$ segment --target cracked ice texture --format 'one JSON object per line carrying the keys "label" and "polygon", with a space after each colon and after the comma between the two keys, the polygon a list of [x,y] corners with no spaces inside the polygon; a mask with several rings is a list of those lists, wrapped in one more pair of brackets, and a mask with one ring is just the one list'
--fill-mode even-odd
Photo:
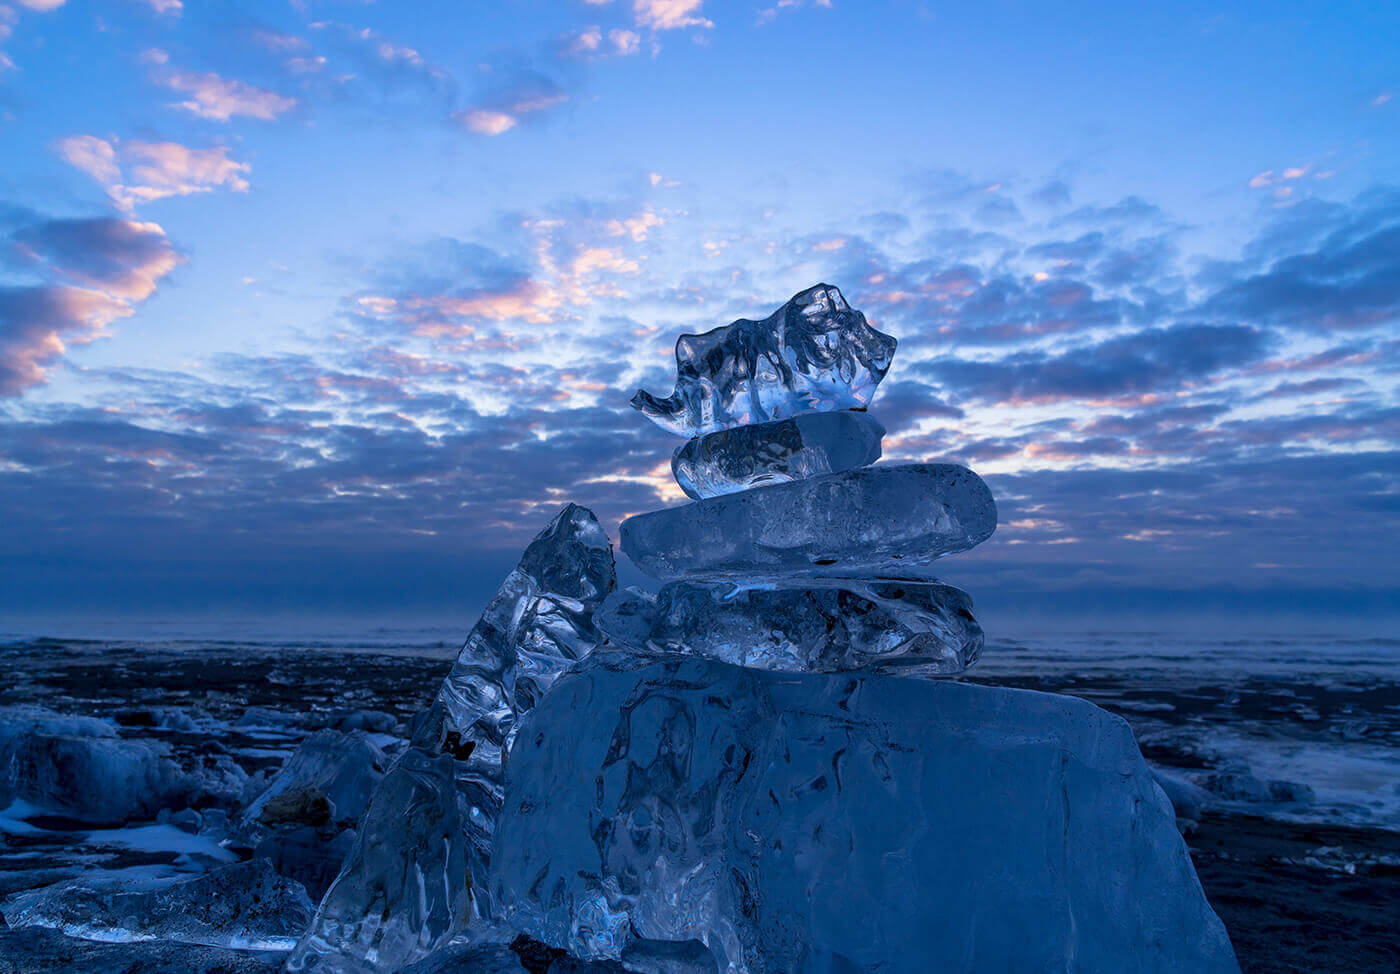
{"label": "cracked ice texture", "polygon": [[850,308],[838,288],[822,283],[801,292],[762,321],[742,319],[699,335],[684,334],[676,342],[677,381],[672,396],[661,399],[639,389],[631,404],[661,426],[680,436],[692,437],[724,429],[786,418],[808,412],[866,407],[891,363],[897,340],[871,327],[862,313]]}
{"label": "cracked ice texture", "polygon": [[615,569],[610,542],[593,513],[571,503],[531,542],[474,627],[430,709],[417,717],[409,749],[376,790],[347,863],[319,906],[312,928],[288,961],[288,970],[359,971],[397,969],[449,941],[471,917],[489,923],[494,911],[485,884],[503,792],[504,764],[518,725],[565,669],[591,652],[600,640],[592,614],[615,587]]}
{"label": "cracked ice texture", "polygon": [[186,879],[80,878],[12,896],[2,905],[5,922],[12,927],[45,927],[59,930],[73,937],[121,942],[153,939],[247,949],[288,950],[310,921],[313,907],[301,884],[277,874],[267,860],[255,859]]}
{"label": "cracked ice texture", "polygon": [[601,651],[556,684],[522,729],[514,749],[491,883],[511,925],[535,938],[588,959],[624,957],[642,941],[701,941],[722,972],[987,970],[991,971],[1238,972],[1226,931],[1206,901],[1164,795],[1153,780],[1126,723],[1081,699],[1028,691],[872,676],[772,673],[687,657],[654,661]]}
{"label": "cracked ice texture", "polygon": [[970,549],[992,535],[996,525],[996,508],[991,493],[981,478],[963,466],[947,464],[907,464],[862,468],[710,498],[629,518],[621,523],[621,548],[646,573],[665,580],[680,577],[742,579],[804,574],[905,577],[921,575],[937,557]]}
{"label": "cracked ice texture", "polygon": [[675,451],[672,460],[673,475],[685,493],[695,499],[732,493],[771,483],[785,482],[870,465],[880,458],[884,426],[863,411],[843,410],[835,412],[807,413],[792,418],[722,430],[692,439]]}
{"label": "cracked ice texture", "polygon": [[663,587],[657,595],[618,591],[599,609],[598,624],[614,643],[643,652],[704,656],[743,666],[797,672],[878,672],[911,677],[947,676],[963,672],[977,661],[984,643],[983,631],[973,617],[971,597],[957,587],[934,583],[847,579],[806,579],[799,584],[738,586],[725,583],[674,582]]}

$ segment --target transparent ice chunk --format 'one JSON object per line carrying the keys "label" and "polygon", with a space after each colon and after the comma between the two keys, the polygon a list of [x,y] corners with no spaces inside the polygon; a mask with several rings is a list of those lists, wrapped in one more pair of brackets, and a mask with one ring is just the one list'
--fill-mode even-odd
{"label": "transparent ice chunk", "polygon": [[703,942],[721,971],[991,971],[1238,972],[1226,930],[1205,899],[1167,800],[1154,782],[1126,723],[1081,699],[1019,690],[868,675],[775,673],[682,656],[650,661],[605,651],[560,680],[527,720],[514,747],[492,874],[492,886],[510,924],[532,937],[587,959],[624,958],[637,939]]}
{"label": "transparent ice chunk", "polygon": [[996,507],[986,484],[968,468],[949,464],[906,464],[869,467],[756,488],[635,516],[621,523],[621,548],[638,567],[654,577],[669,579],[684,577],[735,579],[802,574],[854,576],[918,577],[940,556],[970,549],[992,535],[996,524]]}
{"label": "transparent ice chunk", "polygon": [[791,417],[801,413],[866,407],[891,364],[897,340],[871,327],[862,313],[850,308],[838,288],[822,283],[802,291],[762,321],[742,319],[699,335],[684,334],[676,342],[677,380],[673,394],[663,400],[639,389],[631,404],[661,426],[681,436],[691,437],[732,427]]}
{"label": "transparent ice chunk", "polygon": [[494,824],[502,801],[504,764],[519,721],[566,668],[589,653],[601,639],[592,621],[595,610],[616,586],[611,544],[594,514],[571,503],[532,541],[471,632],[431,707],[416,720],[409,749],[376,789],[347,863],[320,903],[312,928],[288,961],[287,970],[352,971],[398,969],[448,942],[470,919],[488,925],[494,912],[485,882],[493,845]]}
{"label": "transparent ice chunk", "polygon": [[314,908],[301,884],[277,874],[266,860],[256,859],[219,868],[192,878],[82,877],[9,897],[0,909],[10,927],[36,926],[55,929],[77,938],[112,941],[166,940],[245,949],[288,950],[305,929]]}
{"label": "transparent ice chunk", "polygon": [[675,582],[664,586],[657,595],[618,591],[599,609],[598,624],[614,642],[646,652],[706,656],[738,665],[795,672],[880,672],[913,677],[947,676],[963,672],[975,663],[983,648],[984,634],[972,615],[971,598],[960,589],[939,583],[854,579],[810,579],[783,584],[739,586],[726,583]]}
{"label": "transparent ice chunk", "polygon": [[786,419],[723,430],[697,437],[678,448],[672,457],[672,470],[677,481],[687,495],[696,499],[741,491],[764,484],[785,482],[868,465],[880,459],[884,426],[863,411],[843,410],[834,412],[808,413]]}

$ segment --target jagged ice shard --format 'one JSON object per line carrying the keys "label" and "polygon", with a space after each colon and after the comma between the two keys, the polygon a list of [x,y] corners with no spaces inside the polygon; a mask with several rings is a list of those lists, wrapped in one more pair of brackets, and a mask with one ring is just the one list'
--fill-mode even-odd
{"label": "jagged ice shard", "polygon": [[592,614],[615,587],[615,571],[609,539],[591,512],[571,503],[535,538],[474,627],[430,709],[417,719],[409,748],[376,790],[346,865],[321,902],[311,928],[288,960],[287,969],[344,972],[396,969],[448,942],[468,921],[489,924],[494,911],[485,884],[502,797],[504,766],[518,723],[566,668],[589,653],[599,640]]}
{"label": "jagged ice shard", "polygon": [[760,321],[743,319],[699,335],[681,335],[676,344],[677,382],[672,396],[662,399],[638,390],[631,404],[661,426],[681,436],[691,437],[737,426],[787,418],[801,413],[865,407],[889,368],[897,341],[870,326],[861,312],[851,309],[837,288],[820,283],[795,295],[772,315]]}

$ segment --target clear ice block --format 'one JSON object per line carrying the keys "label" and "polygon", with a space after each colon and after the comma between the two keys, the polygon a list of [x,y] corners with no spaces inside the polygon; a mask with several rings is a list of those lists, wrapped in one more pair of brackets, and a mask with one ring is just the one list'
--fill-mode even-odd
{"label": "clear ice block", "polygon": [[745,580],[763,576],[808,575],[918,577],[940,556],[970,549],[994,533],[997,509],[985,483],[968,468],[949,464],[907,464],[867,467],[710,498],[629,518],[621,523],[621,548],[639,568],[658,579],[686,577]]}
{"label": "clear ice block", "polygon": [[912,677],[952,676],[974,665],[983,648],[984,634],[973,616],[971,598],[959,588],[937,583],[848,579],[812,579],[785,584],[738,586],[726,583],[675,582],[665,586],[656,594],[617,591],[599,610],[598,624],[615,644],[643,652],[699,655],[754,668],[800,672],[879,672]]}
{"label": "clear ice block", "polygon": [[786,419],[723,430],[695,438],[676,449],[672,459],[672,472],[685,493],[695,499],[732,493],[763,485],[800,479],[870,465],[880,458],[884,427],[864,411],[843,410],[834,412],[809,413]]}
{"label": "clear ice block", "polygon": [[684,334],[676,342],[677,380],[673,394],[663,400],[639,389],[631,404],[661,426],[680,436],[692,437],[732,427],[791,417],[801,413],[866,407],[890,365],[898,342],[870,326],[862,313],[850,308],[838,288],[822,283],[800,292],[763,321],[742,319],[699,335]]}
{"label": "clear ice block", "polygon": [[491,883],[512,927],[584,959],[625,958],[637,939],[702,942],[721,972],[827,971],[988,971],[1239,972],[1228,936],[1201,890],[1169,803],[1155,783],[1126,723],[1082,699],[1012,689],[866,675],[773,673],[682,656],[650,661],[600,651],[558,682],[526,722],[514,746]]}

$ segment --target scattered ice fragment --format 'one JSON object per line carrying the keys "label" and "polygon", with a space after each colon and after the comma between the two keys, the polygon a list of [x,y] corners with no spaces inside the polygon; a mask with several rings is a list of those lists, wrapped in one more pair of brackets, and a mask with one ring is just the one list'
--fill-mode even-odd
{"label": "scattered ice fragment", "polygon": [[473,628],[431,707],[416,719],[410,746],[375,792],[346,865],[320,903],[312,928],[289,959],[288,970],[355,971],[397,969],[448,942],[470,919],[489,924],[494,912],[486,884],[495,824],[502,800],[504,764],[520,718],[530,711],[561,672],[590,653],[600,640],[592,614],[615,587],[615,569],[609,540],[593,513],[571,503],[533,540]]}
{"label": "scattered ice fragment", "polygon": [[820,283],[801,292],[761,322],[743,318],[700,335],[684,334],[676,342],[677,379],[673,395],[661,400],[639,389],[631,404],[661,426],[681,436],[692,437],[727,428],[785,418],[808,412],[866,407],[890,365],[897,341],[870,326],[862,313],[850,308],[838,288]]}
{"label": "scattered ice fragment", "polygon": [[799,672],[839,672],[859,670],[917,677],[953,675],[965,671],[977,661],[984,643],[983,631],[973,617],[970,597],[960,589],[939,583],[832,578],[796,580],[780,584],[740,586],[727,583],[674,582],[664,586],[656,596],[632,592],[616,592],[599,611],[598,624],[612,641],[647,652],[701,655],[744,666]]}
{"label": "scattered ice fragment", "polygon": [[950,464],[906,464],[862,468],[710,498],[629,518],[621,524],[621,548],[639,568],[663,580],[681,577],[743,579],[803,574],[903,577],[922,575],[937,557],[970,549],[992,535],[996,524],[996,506],[984,481],[967,468]]}
{"label": "scattered ice fragment", "polygon": [[524,723],[512,754],[505,809],[498,826],[491,884],[506,918],[519,931],[585,959],[622,958],[637,939],[704,942],[720,971],[1051,970],[1238,972],[1226,930],[1207,903],[1167,803],[1123,721],[1077,698],[940,681],[903,680],[880,676],[774,673],[679,656],[654,661],[600,652],[560,680]]}
{"label": "scattered ice fragment", "polygon": [[110,723],[92,718],[64,716],[36,708],[17,708],[0,711],[0,809],[18,800],[32,806],[34,812],[61,816],[92,824],[121,824],[131,819],[151,819],[164,807],[179,807],[204,790],[206,782],[185,772],[173,759],[168,745],[150,740],[122,740]]}
{"label": "scattered ice fragment", "polygon": [[287,972],[314,971],[330,974],[362,974],[397,969],[447,943],[464,924],[471,910],[466,833],[466,811],[454,777],[454,763],[451,754],[432,755],[412,746],[382,780],[365,815],[345,866],[323,897],[309,929],[286,963]]}
{"label": "scattered ice fragment", "polygon": [[243,812],[244,823],[274,828],[286,825],[333,826],[337,829],[356,824],[383,774],[383,753],[361,732],[342,733],[323,729],[309,736],[283,765],[265,790]]}
{"label": "scattered ice fragment", "polygon": [[864,411],[843,410],[834,412],[808,413],[785,419],[713,432],[690,440],[675,451],[672,460],[673,474],[685,493],[693,499],[743,491],[751,487],[794,480],[869,465],[880,458],[884,426]]}
{"label": "scattered ice fragment", "polygon": [[257,859],[221,867],[193,878],[136,880],[125,877],[111,879],[84,877],[8,897],[0,909],[10,927],[40,926],[85,939],[124,942],[156,939],[244,949],[290,949],[312,916],[312,904],[300,884],[277,874],[265,860]]}

